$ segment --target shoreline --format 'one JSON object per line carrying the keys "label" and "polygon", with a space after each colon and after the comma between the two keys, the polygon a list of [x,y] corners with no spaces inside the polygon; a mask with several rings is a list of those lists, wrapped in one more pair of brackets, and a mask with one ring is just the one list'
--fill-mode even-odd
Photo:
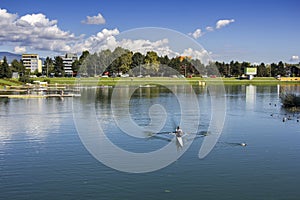
{"label": "shoreline", "polygon": [[[137,78],[138,77],[120,78],[105,78],[94,77],[90,78],[35,78],[30,80],[35,81],[50,81],[49,86],[57,87],[66,86],[74,86],[78,85],[91,86],[105,86],[126,85],[149,85],[153,84],[158,85],[158,84],[171,85],[184,85],[189,84],[194,86],[217,85],[222,85],[220,84],[229,85],[279,85],[292,84],[296,85],[300,85],[300,81],[281,81],[277,79],[268,77],[263,78],[259,77],[251,80],[243,79],[242,80],[235,78],[197,78],[199,77],[191,78],[179,78],[159,77]],[[18,82],[17,79],[0,79],[0,90],[9,90],[9,88],[25,88],[30,87],[36,84],[27,85],[21,82]]]}

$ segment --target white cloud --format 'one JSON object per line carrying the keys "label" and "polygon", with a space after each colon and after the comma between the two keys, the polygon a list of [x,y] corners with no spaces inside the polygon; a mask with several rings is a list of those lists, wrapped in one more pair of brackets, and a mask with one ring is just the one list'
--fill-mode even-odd
{"label": "white cloud", "polygon": [[194,32],[189,34],[190,35],[195,39],[197,39],[203,35],[203,33],[201,29],[196,29]]}
{"label": "white cloud", "polygon": [[57,20],[51,20],[47,18],[44,14],[28,14],[20,17],[17,15],[8,13],[7,10],[0,8],[0,44],[11,44],[18,47],[22,46],[22,48],[17,48],[14,50],[21,50],[25,47],[29,47],[34,50],[47,50],[59,52],[63,52],[71,49],[70,44],[78,39],[75,35],[67,31],[61,30],[57,25]]}
{"label": "white cloud", "polygon": [[96,25],[105,24],[106,21],[105,20],[103,16],[99,13],[97,16],[87,16],[87,19],[82,21],[82,23],[87,24],[92,24]]}
{"label": "white cloud", "polygon": [[[139,39],[117,39],[120,33],[118,29],[104,29],[96,34],[86,37],[84,35],[76,36],[68,31],[65,31],[59,28],[57,20],[51,20],[41,13],[37,14],[29,14],[22,16],[15,14],[8,13],[7,10],[0,8],[0,45],[4,44],[7,45],[14,46],[14,51],[17,53],[24,53],[28,49],[33,50],[41,50],[50,51],[58,53],[70,52],[80,53],[86,49],[92,53],[107,49],[113,50],[119,46],[130,50],[134,52],[138,51],[144,54],[148,51],[156,51],[160,56],[165,55],[172,57],[183,55],[188,55],[194,58],[201,58],[206,52],[196,51],[191,49],[187,49],[182,52],[177,52],[171,49],[168,39],[164,38],[152,41],[153,40]],[[198,28],[193,34],[195,38],[199,37],[204,33]]]}
{"label": "white cloud", "polygon": [[233,19],[227,20],[229,19],[222,19],[224,20],[219,20],[216,24],[216,29],[219,29],[230,24],[231,23],[235,22],[235,20]]}
{"label": "white cloud", "polygon": [[18,54],[21,54],[26,52],[26,47],[22,46],[17,46],[14,48],[14,52]]}
{"label": "white cloud", "polygon": [[117,47],[117,43],[115,37],[113,37],[119,34],[119,30],[117,29],[107,30],[109,29],[104,29],[100,32],[99,32],[95,35],[93,35],[87,38],[84,38],[80,41],[75,44],[72,49],[77,52],[81,52],[85,50],[87,50],[91,52],[95,52],[100,51],[104,49],[111,49],[111,50]]}
{"label": "white cloud", "polygon": [[0,26],[5,24],[9,24],[13,22],[18,16],[19,15],[15,14],[8,13],[6,9],[1,9],[0,7]]}
{"label": "white cloud", "polygon": [[208,26],[206,27],[204,32],[199,28],[194,31],[193,33],[192,33],[187,34],[193,37],[193,38],[198,39],[198,38],[203,36],[205,34],[209,32],[213,32],[215,29],[219,29],[230,24],[231,23],[232,23],[236,20],[232,19],[225,19],[217,21],[216,26],[216,28],[212,27],[213,26]]}
{"label": "white cloud", "polygon": [[195,50],[191,48],[187,48],[189,49],[185,49],[181,55],[185,56],[189,56],[193,58],[194,59],[198,59],[202,61],[202,63],[207,64],[209,62],[210,58],[209,59],[209,54],[205,49],[199,50]]}
{"label": "white cloud", "polygon": [[52,26],[56,24],[57,24],[57,20],[51,20],[47,19],[45,15],[38,13],[40,14],[34,14],[30,15],[28,14],[24,16],[21,17],[17,22],[18,25],[21,26],[41,27],[47,27]]}
{"label": "white cloud", "polygon": [[206,31],[210,32],[214,31],[214,28],[210,26],[207,26],[206,29]]}
{"label": "white cloud", "polygon": [[299,61],[300,59],[298,58],[300,57],[295,55],[291,57],[290,61],[295,62],[295,61]]}
{"label": "white cloud", "polygon": [[139,52],[145,55],[149,51],[156,51],[158,55],[167,55],[171,57],[180,55],[179,53],[172,51],[168,45],[169,43],[168,39],[164,39],[153,41],[142,39],[121,39],[119,40],[115,37],[120,34],[118,29],[107,30],[109,29],[104,29],[95,35],[93,35],[86,39],[84,39],[76,44],[72,49],[77,52],[81,52],[85,50],[89,50],[91,52],[96,52],[107,49],[113,50],[117,47],[121,47],[129,50],[135,52]]}

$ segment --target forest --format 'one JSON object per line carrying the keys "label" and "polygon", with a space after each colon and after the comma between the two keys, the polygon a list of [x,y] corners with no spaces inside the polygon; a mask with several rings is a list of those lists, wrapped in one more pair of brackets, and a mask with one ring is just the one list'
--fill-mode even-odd
{"label": "forest", "polygon": [[[187,56],[181,56],[169,58],[168,56],[159,56],[155,51],[149,51],[145,54],[138,52],[133,52],[127,49],[118,47],[112,51],[108,49],[93,54],[88,51],[83,51],[79,58],[72,63],[73,76],[79,75],[86,76],[99,76],[103,75],[114,76],[119,76],[122,74],[127,74],[131,76],[143,75],[156,76],[170,76],[175,71],[185,77],[198,76],[202,77],[207,76],[236,77],[243,76],[245,68],[253,67],[257,68],[257,77],[292,76],[299,76],[299,71],[293,71],[292,69],[299,66],[300,64],[290,64],[281,62],[268,64],[253,64],[245,61],[241,62],[237,61],[232,61],[228,63],[216,61],[210,62],[206,64],[202,63],[201,60],[192,58]],[[35,72],[31,73],[23,67],[22,60],[14,60],[9,64],[4,56],[0,66],[0,78],[11,78],[13,72],[18,72],[22,76],[34,74],[38,76],[47,76],[51,75],[57,77],[63,77],[68,75],[64,73],[64,65],[60,56],[58,56],[53,59],[48,57],[44,60],[42,73]],[[172,69],[171,71],[166,69]]]}

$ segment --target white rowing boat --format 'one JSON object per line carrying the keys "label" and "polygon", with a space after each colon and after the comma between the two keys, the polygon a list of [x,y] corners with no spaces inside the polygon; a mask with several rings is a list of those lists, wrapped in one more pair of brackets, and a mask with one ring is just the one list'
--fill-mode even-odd
{"label": "white rowing boat", "polygon": [[176,136],[176,138],[181,147],[183,147],[183,141],[181,136]]}

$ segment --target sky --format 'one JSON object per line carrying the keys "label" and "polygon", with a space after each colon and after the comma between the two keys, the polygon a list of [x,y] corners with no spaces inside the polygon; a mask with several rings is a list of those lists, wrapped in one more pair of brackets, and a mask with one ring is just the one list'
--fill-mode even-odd
{"label": "sky", "polygon": [[[37,53],[44,57],[61,55],[67,52],[80,53],[85,50],[92,52],[99,51],[106,48],[113,49],[117,46],[128,48],[132,47],[133,51],[145,47],[170,56],[185,54],[189,53],[194,56],[206,53],[214,60],[228,62],[232,60],[243,61],[254,63],[269,63],[282,61],[292,63],[299,63],[300,51],[300,0],[294,0],[228,0],[220,1],[212,0],[208,1],[196,0],[175,1],[165,0],[138,1],[134,0],[129,1],[113,0],[62,1],[54,0],[0,0],[0,51],[6,51],[16,53]],[[169,38],[146,38],[144,33],[131,31],[145,27],[156,27],[165,29],[185,35],[192,41],[201,45],[205,51],[186,46],[184,50],[173,49],[171,43],[175,43]],[[128,32],[135,36],[128,39],[123,34]],[[177,43],[188,43],[182,40]],[[156,35],[164,35],[162,32]]]}

